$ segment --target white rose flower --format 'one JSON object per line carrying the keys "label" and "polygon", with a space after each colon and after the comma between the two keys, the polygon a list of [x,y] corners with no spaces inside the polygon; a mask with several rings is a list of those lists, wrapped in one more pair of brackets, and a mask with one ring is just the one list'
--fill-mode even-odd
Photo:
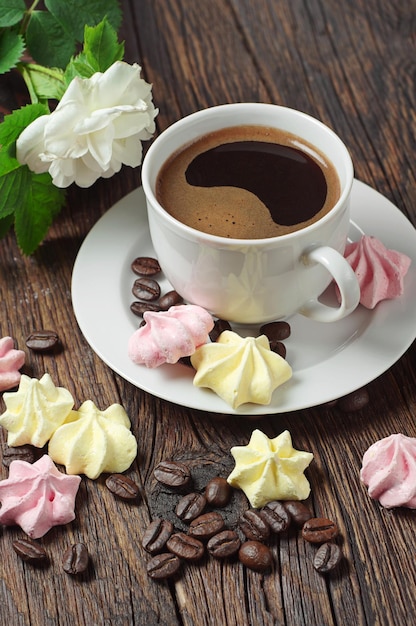
{"label": "white rose flower", "polygon": [[81,187],[89,187],[100,177],[108,178],[121,169],[122,164],[136,167],[142,163],[142,140],[150,139],[155,130],[154,119],[158,112],[152,101],[151,85],[140,77],[141,67],[136,64],[130,65],[119,60],[103,73],[96,73],[89,79],[74,78],[54,111],[50,114],[39,117],[22,132],[17,141],[17,160],[38,174],[49,171],[55,186],[65,188],[74,182]]}

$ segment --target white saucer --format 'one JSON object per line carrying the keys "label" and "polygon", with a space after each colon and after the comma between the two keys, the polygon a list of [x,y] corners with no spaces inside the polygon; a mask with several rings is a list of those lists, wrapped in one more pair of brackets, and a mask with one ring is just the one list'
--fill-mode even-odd
{"label": "white saucer", "polygon": [[[235,411],[212,391],[192,386],[193,370],[183,364],[165,365],[153,370],[130,362],[127,352],[128,339],[142,321],[130,311],[130,304],[135,299],[131,292],[135,277],[129,265],[138,256],[155,256],[149,234],[144,195],[141,188],[135,190],[112,207],[94,226],[82,244],[73,268],[72,295],[74,311],[80,328],[89,344],[102,360],[126,380],[151,394],[186,407],[220,413],[256,415],[288,412],[318,405],[345,395],[365,385],[383,373],[399,359],[416,337],[416,230],[400,211],[387,199],[363,183],[353,181],[350,240],[358,240],[363,233],[378,237],[386,247],[399,250],[413,259],[405,281],[405,292],[402,297],[381,303],[372,311],[359,306],[353,314],[341,321],[327,324],[312,321],[300,315],[293,316],[289,321],[293,332],[286,342],[287,358],[293,369],[293,378],[274,392],[271,403],[266,406],[246,404]],[[163,293],[171,288],[166,279],[157,277]]]}

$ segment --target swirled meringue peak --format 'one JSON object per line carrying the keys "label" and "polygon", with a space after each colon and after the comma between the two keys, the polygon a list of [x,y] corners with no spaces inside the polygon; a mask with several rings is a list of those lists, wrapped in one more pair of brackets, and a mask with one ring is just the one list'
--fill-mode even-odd
{"label": "swirled meringue peak", "polygon": [[87,400],[80,407],[78,411],[72,411],[65,423],[56,430],[49,443],[48,452],[51,457],[56,463],[64,465],[68,474],[84,474],[91,479],[96,479],[102,472],[120,473],[129,468],[137,454],[137,442],[130,430],[130,421],[123,407],[118,404],[113,404],[103,411],[99,410],[91,400]]}
{"label": "swirled meringue peak", "polygon": [[58,470],[48,455],[44,455],[36,462],[32,464],[25,461],[15,460],[10,465],[9,478],[0,481],[0,501],[2,505],[0,511],[0,523],[7,525],[19,525],[30,538],[37,539],[46,534],[53,526],[66,524],[75,519],[75,500],[81,479],[79,476],[67,476]]}
{"label": "swirled meringue peak", "polygon": [[364,454],[360,474],[361,481],[368,487],[368,493],[371,498],[379,501],[384,508],[403,507],[416,509],[416,438],[409,437],[402,434],[393,434],[372,444]]}
{"label": "swirled meringue peak", "polygon": [[0,417],[0,423],[8,432],[7,442],[9,446],[19,446],[27,444],[31,444],[36,447],[42,448],[50,438],[55,430],[64,423],[74,404],[73,397],[67,389],[55,386],[49,374],[45,373],[40,380],[22,374],[19,386],[17,391],[4,393],[3,398],[7,409]]}
{"label": "swirled meringue peak", "polygon": [[358,280],[360,288],[360,303],[368,309],[373,309],[381,300],[397,298],[404,293],[404,278],[412,261],[407,255],[386,248],[383,243],[373,236],[363,235],[359,241],[347,244],[344,255],[354,271]]}
{"label": "swirled meringue peak", "polygon": [[19,384],[21,376],[20,369],[25,364],[25,355],[24,351],[15,349],[13,339],[7,336],[0,339],[0,392],[11,389]]}
{"label": "swirled meringue peak", "polygon": [[194,353],[195,349],[206,342],[214,324],[212,316],[204,309],[196,305],[178,305],[170,307],[167,311],[153,312],[144,312],[145,325],[136,330],[129,340],[128,349],[129,357],[134,363],[143,364],[150,368],[154,368],[166,363],[175,363],[182,357],[189,356]]}
{"label": "swirled meringue peak", "polygon": [[233,331],[224,330],[216,343],[207,343],[199,347],[191,357],[191,362],[196,371],[193,384],[199,387],[206,387],[211,389],[232,407],[236,408],[245,403],[269,404],[274,390],[292,377],[292,370],[290,366],[281,356],[270,350],[269,341],[265,335],[243,338]]}
{"label": "swirled meringue peak", "polygon": [[287,430],[271,440],[261,431],[257,429],[252,432],[250,440],[247,446],[236,446],[231,449],[231,453],[235,460],[235,467],[227,479],[229,484],[244,491],[252,507],[262,507],[268,502],[275,500],[304,500],[310,495],[310,486],[304,472],[313,459],[313,453],[300,451],[293,448],[291,436]]}

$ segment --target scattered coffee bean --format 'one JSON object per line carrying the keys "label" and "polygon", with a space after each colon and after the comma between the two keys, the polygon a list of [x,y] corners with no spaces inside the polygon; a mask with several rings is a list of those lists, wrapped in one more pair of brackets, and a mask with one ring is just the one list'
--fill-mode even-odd
{"label": "scattered coffee bean", "polygon": [[246,541],[241,546],[238,553],[239,559],[242,564],[248,568],[258,572],[264,572],[272,568],[273,561],[272,554],[269,548],[265,544],[258,541]]}
{"label": "scattered coffee bean", "polygon": [[147,564],[147,572],[150,578],[160,580],[172,577],[177,573],[181,566],[181,560],[175,555],[171,553],[164,553],[154,556]]}
{"label": "scattered coffee bean", "polygon": [[173,524],[168,520],[160,518],[157,518],[150,523],[143,536],[142,545],[145,550],[151,554],[156,554],[163,551],[169,538],[173,532]]}
{"label": "scattered coffee bean", "polygon": [[272,322],[262,325],[260,328],[259,334],[265,334],[269,340],[274,341],[283,341],[291,336],[291,329],[289,323],[284,321],[275,321],[277,322]]}
{"label": "scattered coffee bean", "polygon": [[135,315],[139,316],[143,316],[144,313],[148,311],[159,312],[161,309],[159,305],[154,303],[148,302],[143,302],[135,301],[130,304],[130,309]]}
{"label": "scattered coffee bean", "polygon": [[189,528],[189,535],[204,540],[210,539],[211,537],[225,529],[225,522],[220,513],[213,511],[199,516],[192,521]]}
{"label": "scattered coffee bean", "polygon": [[302,528],[305,522],[314,517],[309,509],[303,502],[294,500],[289,500],[287,501],[283,501],[282,503],[285,509],[289,513],[291,520],[298,528]]}
{"label": "scattered coffee bean", "polygon": [[205,549],[203,543],[194,537],[181,532],[178,532],[171,535],[166,544],[168,550],[180,558],[189,561],[196,561],[201,559],[204,554]]}
{"label": "scattered coffee bean", "polygon": [[88,566],[89,556],[86,546],[82,543],[76,543],[69,547],[64,553],[62,562],[62,566],[65,572],[72,575],[76,575],[85,572]]}
{"label": "scattered coffee bean", "polygon": [[326,518],[311,518],[302,526],[302,538],[311,543],[322,543],[329,542],[338,535],[338,527],[334,522]]}
{"label": "scattered coffee bean", "polygon": [[186,522],[191,521],[198,517],[203,511],[207,503],[206,499],[204,495],[199,493],[189,493],[181,498],[178,502],[175,511],[176,514],[182,521]]}
{"label": "scattered coffee bean", "polygon": [[323,543],[318,549],[315,555],[313,565],[316,570],[321,573],[326,573],[331,571],[337,567],[342,557],[342,553],[340,548],[337,544],[331,543]]}
{"label": "scattered coffee bean", "polygon": [[257,509],[249,509],[244,512],[239,521],[239,527],[248,539],[259,541],[265,541],[269,538],[270,532],[270,525],[262,517]]}
{"label": "scattered coffee bean", "polygon": [[154,279],[146,277],[142,277],[135,280],[132,288],[132,292],[134,296],[140,300],[149,301],[154,301],[158,299],[160,295],[160,286]]}
{"label": "scattered coffee bean", "polygon": [[44,564],[48,562],[48,557],[45,550],[41,545],[30,539],[19,539],[14,541],[13,541],[12,545],[14,550],[23,560],[32,564],[37,565]]}
{"label": "scattered coffee bean", "polygon": [[158,303],[162,311],[168,310],[171,306],[175,306],[179,305],[183,303],[183,298],[175,290],[171,290],[160,297]]}
{"label": "scattered coffee bean", "polygon": [[191,481],[191,476],[189,468],[184,463],[171,461],[163,461],[154,469],[154,476],[158,481],[166,486],[173,488],[182,488],[189,485]]}
{"label": "scattered coffee bean", "polygon": [[366,388],[361,388],[339,399],[337,403],[337,407],[344,412],[353,412],[361,410],[368,405],[369,401],[369,396],[368,392]]}
{"label": "scattered coffee bean", "polygon": [[43,352],[53,351],[60,345],[60,341],[58,335],[55,331],[49,330],[39,330],[35,331],[32,331],[30,335],[26,338],[26,346],[30,349],[34,351]]}
{"label": "scattered coffee bean", "polygon": [[139,488],[137,484],[131,479],[129,477],[119,473],[115,473],[108,476],[105,482],[108,489],[115,495],[123,499],[129,500],[137,498],[139,492]]}
{"label": "scattered coffee bean", "polygon": [[221,477],[215,477],[208,482],[205,489],[205,496],[207,501],[211,506],[220,508],[227,505],[231,498],[232,491],[231,487],[225,478]]}
{"label": "scattered coffee bean", "polygon": [[34,463],[36,456],[34,447],[29,444],[25,444],[25,445],[14,447],[5,446],[3,450],[2,460],[4,467],[9,467],[11,463],[15,460],[19,460],[24,461],[28,463]]}
{"label": "scattered coffee bean", "polygon": [[136,257],[131,264],[131,268],[133,271],[135,273],[142,276],[152,276],[158,274],[161,270],[158,260],[154,258],[150,257]]}
{"label": "scattered coffee bean", "polygon": [[219,319],[218,319],[214,321],[214,326],[210,333],[209,332],[209,336],[212,342],[216,342],[221,334],[224,330],[232,330],[232,328],[229,322],[225,320]]}
{"label": "scattered coffee bean", "polygon": [[240,539],[235,531],[231,530],[223,530],[209,539],[207,545],[207,549],[210,555],[218,559],[227,558],[237,553],[241,545]]}
{"label": "scattered coffee bean", "polygon": [[259,514],[264,521],[268,524],[274,533],[281,533],[288,529],[291,521],[291,516],[280,501],[273,501],[268,503],[260,510]]}

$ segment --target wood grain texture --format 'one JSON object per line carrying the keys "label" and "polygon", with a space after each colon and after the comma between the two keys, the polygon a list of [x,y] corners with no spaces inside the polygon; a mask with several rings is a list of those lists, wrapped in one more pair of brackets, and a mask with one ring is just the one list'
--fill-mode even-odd
{"label": "wood grain texture", "polygon": [[[22,257],[12,234],[0,242],[0,336],[11,335],[24,350],[26,336],[35,328],[57,329],[64,347],[55,357],[27,352],[26,374],[40,378],[46,370],[59,385],[71,390],[76,407],[89,398],[102,409],[117,401],[125,407],[138,441],[138,456],[128,474],[140,485],[142,497],[136,505],[118,500],[106,489],[103,476],[94,482],[83,478],[77,502],[76,522],[50,531],[41,541],[50,556],[50,566],[38,570],[21,562],[10,547],[13,540],[24,535],[19,528],[4,528],[0,537],[0,622],[13,626],[132,625],[199,626],[208,625],[363,626],[408,624],[415,611],[414,590],[416,581],[414,559],[415,512],[408,510],[387,511],[370,499],[358,476],[363,453],[376,440],[398,431],[416,437],[416,353],[414,344],[390,370],[367,386],[371,403],[360,412],[345,414],[339,408],[319,407],[293,413],[249,419],[195,411],[166,402],[137,389],[109,369],[90,348],[78,328],[71,302],[71,274],[76,255],[86,234],[109,207],[140,184],[140,170],[125,168],[111,179],[98,181],[90,190],[70,189],[66,206],[39,250],[31,258]],[[414,0],[354,0],[339,2],[332,0],[123,0],[126,59],[141,64],[145,78],[153,84],[154,100],[160,111],[157,121],[157,133],[184,115],[207,106],[236,101],[265,101],[300,109],[326,122],[342,137],[352,154],[357,177],[387,196],[416,225],[416,190],[415,58],[416,6]],[[314,549],[292,531],[272,541],[275,569],[269,576],[250,572],[235,562],[222,564],[210,559],[202,565],[187,566],[177,582],[155,583],[146,576],[147,555],[141,546],[141,534],[151,518],[149,499],[154,488],[153,469],[160,460],[185,457],[221,463],[233,445],[246,445],[253,429],[258,427],[271,438],[288,428],[296,448],[313,452],[315,458],[307,473],[312,489],[309,504],[317,515],[333,518],[340,526],[345,557],[338,571],[327,578],[317,574],[312,565]],[[65,547],[78,540],[87,543],[92,563],[83,577],[69,577],[60,566]],[[22,102],[21,85],[15,77],[0,76],[0,108],[4,112]],[[7,478],[7,469],[0,464],[0,478]],[[1,432],[2,445],[7,433]]]}

